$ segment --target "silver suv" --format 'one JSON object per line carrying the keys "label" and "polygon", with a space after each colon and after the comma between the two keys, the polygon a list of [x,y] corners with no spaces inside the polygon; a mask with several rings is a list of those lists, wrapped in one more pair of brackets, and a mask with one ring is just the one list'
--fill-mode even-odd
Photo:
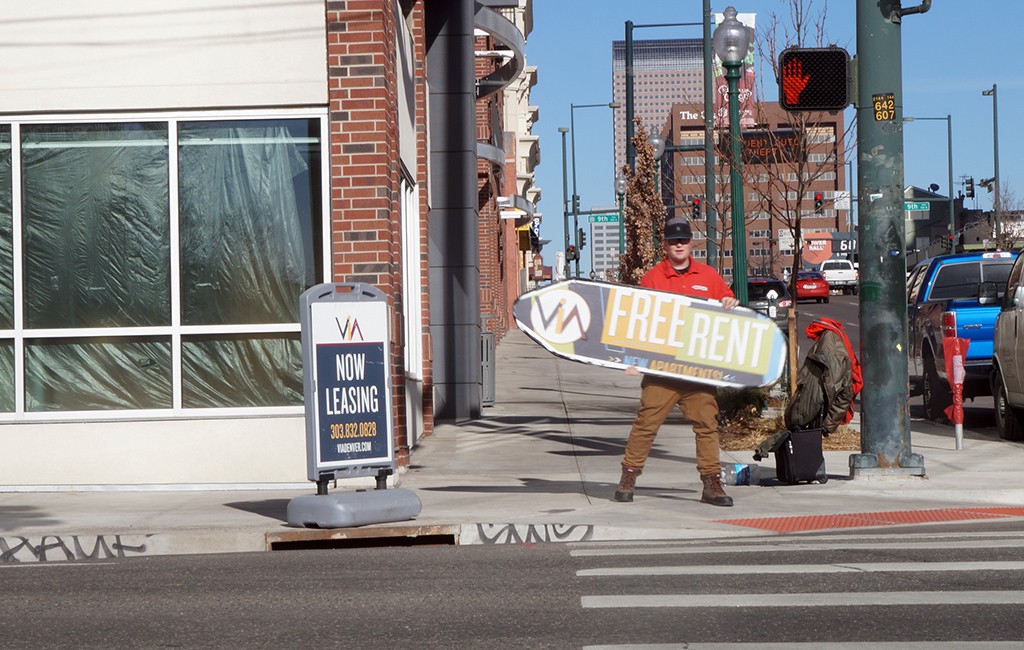
{"label": "silver suv", "polygon": [[[1006,290],[1000,301],[1000,311],[996,320],[993,344],[993,369],[991,375],[992,393],[994,397],[996,422],[1000,437],[1009,440],[1024,440],[1024,346],[1020,345],[1024,337],[1024,255],[1019,255],[1012,267],[1006,285]],[[987,282],[982,285],[982,298],[995,297],[998,288]]]}

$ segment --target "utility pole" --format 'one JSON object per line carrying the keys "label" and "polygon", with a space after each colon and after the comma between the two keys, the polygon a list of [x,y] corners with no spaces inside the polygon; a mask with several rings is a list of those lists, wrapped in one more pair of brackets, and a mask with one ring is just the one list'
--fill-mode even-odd
{"label": "utility pole", "polygon": [[924,476],[924,457],[911,451],[907,359],[908,335],[906,293],[906,252],[903,210],[904,162],[902,131],[903,114],[901,44],[901,15],[923,12],[926,6],[901,9],[899,0],[856,0],[858,95],[856,101],[858,136],[858,170],[861,280],[860,301],[861,346],[864,386],[861,399],[861,453],[850,455],[851,476]]}

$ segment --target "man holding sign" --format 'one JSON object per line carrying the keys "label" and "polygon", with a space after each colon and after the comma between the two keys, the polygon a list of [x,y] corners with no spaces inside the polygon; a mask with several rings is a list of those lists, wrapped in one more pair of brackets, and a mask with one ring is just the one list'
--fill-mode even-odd
{"label": "man holding sign", "polygon": [[[703,484],[702,502],[718,506],[733,506],[733,499],[726,495],[722,484],[717,416],[719,411],[714,388],[705,384],[649,375],[643,377],[640,405],[628,440],[622,465],[622,475],[615,494],[615,501],[632,502],[636,480],[641,473],[659,429],[674,407],[678,406],[685,417],[692,422],[696,441],[697,468]],[[719,301],[726,310],[737,306],[738,302],[729,287],[715,269],[692,258],[692,232],[689,222],[681,217],[666,221],[662,244],[665,258],[644,275],[640,287],[676,293],[699,299]],[[628,374],[638,374],[637,368],[629,368]]]}

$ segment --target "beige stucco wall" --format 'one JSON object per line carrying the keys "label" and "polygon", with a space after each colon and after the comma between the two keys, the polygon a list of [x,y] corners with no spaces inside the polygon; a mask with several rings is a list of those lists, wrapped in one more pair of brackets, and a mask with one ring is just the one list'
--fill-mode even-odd
{"label": "beige stucco wall", "polygon": [[0,32],[2,59],[0,66],[0,113],[127,110],[324,105],[327,100],[324,0],[292,0],[285,2],[262,0],[88,0],[4,0]]}
{"label": "beige stucco wall", "polygon": [[0,490],[33,486],[172,486],[185,484],[234,487],[279,484],[301,485],[307,483],[304,420],[301,415],[255,418],[147,421],[3,424],[0,428]]}

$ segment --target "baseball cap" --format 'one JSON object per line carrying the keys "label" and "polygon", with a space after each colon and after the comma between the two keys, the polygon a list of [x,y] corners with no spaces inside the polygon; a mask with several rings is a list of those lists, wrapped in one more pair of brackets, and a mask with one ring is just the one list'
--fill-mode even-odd
{"label": "baseball cap", "polygon": [[675,217],[666,221],[664,232],[664,241],[678,240],[689,241],[692,239],[692,230],[688,220],[680,217]]}

